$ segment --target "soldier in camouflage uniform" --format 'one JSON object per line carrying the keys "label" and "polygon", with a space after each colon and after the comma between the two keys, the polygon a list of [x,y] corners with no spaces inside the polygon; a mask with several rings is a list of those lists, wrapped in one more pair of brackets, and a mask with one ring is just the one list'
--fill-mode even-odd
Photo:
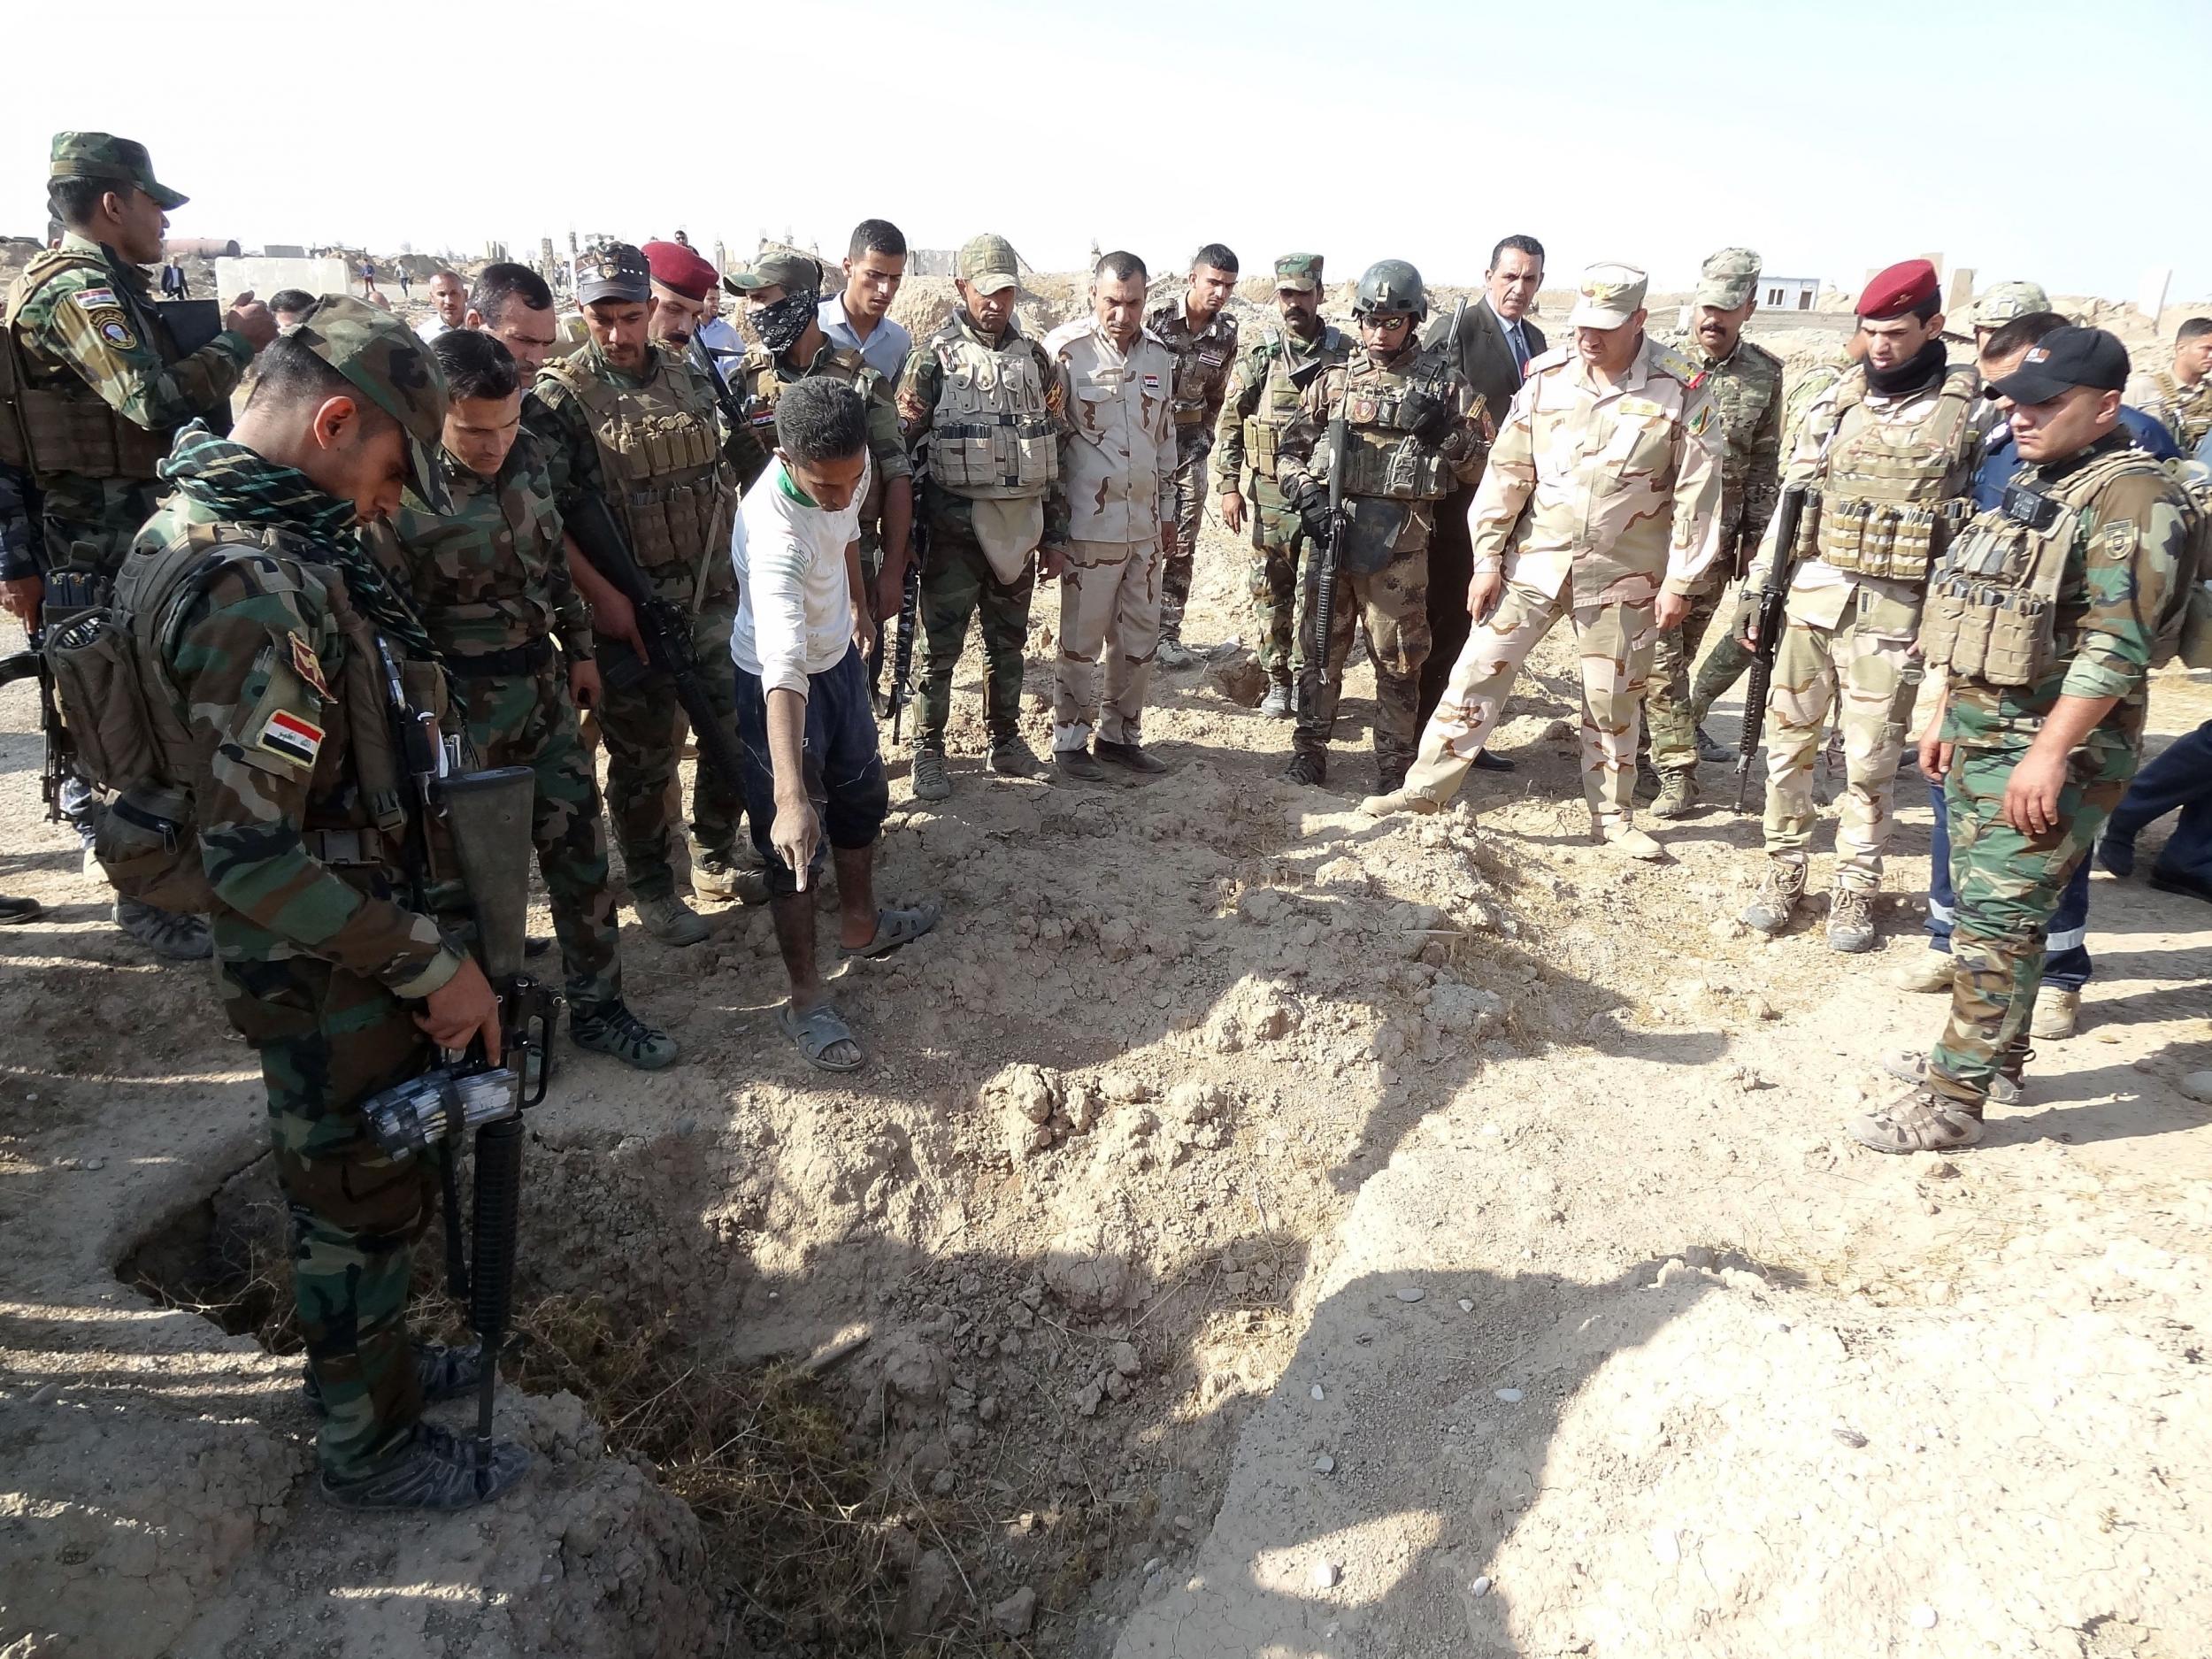
{"label": "soldier in camouflage uniform", "polygon": [[[603,495],[655,594],[687,612],[702,682],[734,740],[734,692],[726,664],[737,603],[728,548],[737,493],[712,388],[688,366],[683,352],[647,338],[654,311],[649,265],[637,247],[618,243],[595,250],[579,268],[578,297],[592,337],[575,353],[547,362],[525,407],[524,424],[539,442],[564,517],[587,492]],[[609,753],[607,803],[638,917],[658,940],[680,948],[707,939],[710,928],[677,892],[667,839],[671,825],[670,787],[677,773],[683,717],[663,681],[650,674],[628,687],[607,687],[596,715]],[[693,780],[692,888],[710,897],[765,900],[759,874],[736,863],[737,826],[742,808],[737,785],[701,763]],[[635,634],[626,602],[577,557],[570,567],[593,611],[595,628],[605,638]]]}
{"label": "soldier in camouflage uniform", "polygon": [[993,772],[1029,778],[1043,768],[1018,729],[1030,605],[1040,562],[1055,574],[1068,551],[1069,516],[1060,478],[1059,447],[1064,426],[1056,372],[1041,342],[1022,334],[1016,316],[1018,257],[1006,239],[986,233],[964,243],[956,261],[958,308],[910,354],[896,395],[901,429],[910,449],[928,449],[920,512],[929,534],[919,599],[925,648],[911,781],[915,797],[930,802],[951,794],[943,747],[950,717],[952,678],[972,618],[979,615],[986,655],[985,710]]}
{"label": "soldier in camouflage uniform", "polygon": [[[35,615],[45,571],[76,565],[108,582],[162,491],[155,471],[178,430],[196,418],[227,431],[230,395],[277,325],[250,294],[234,302],[216,337],[188,355],[179,350],[141,266],[161,259],[166,212],[188,199],[157,181],[143,146],[107,134],[68,132],[54,135],[50,172],[50,196],[65,233],[58,248],[35,256],[8,295],[0,345],[0,463],[21,468],[38,501],[37,565],[12,567],[8,587],[21,615]],[[127,933],[166,956],[200,960],[211,953],[204,923],[123,898],[116,918]],[[96,812],[89,791],[73,778],[62,806],[88,843]]]}
{"label": "soldier in camouflage uniform", "polygon": [[1239,356],[1225,387],[1212,450],[1212,469],[1224,523],[1233,534],[1248,526],[1254,551],[1249,582],[1256,656],[1270,681],[1261,711],[1279,719],[1291,714],[1293,675],[1300,659],[1294,633],[1298,562],[1304,533],[1297,514],[1285,503],[1275,480],[1275,457],[1280,432],[1297,407],[1301,386],[1316,369],[1343,363],[1353,347],[1350,339],[1319,316],[1324,258],[1317,254],[1290,254],[1275,261],[1277,303],[1284,333],[1254,343]]}
{"label": "soldier in camouflage uniform", "polygon": [[1698,373],[1720,418],[1722,477],[1719,557],[1692,589],[1690,608],[1679,627],[1658,634],[1645,703],[1653,764],[1661,783],[1652,815],[1665,820],[1686,815],[1696,799],[1696,767],[1707,739],[1691,718],[1690,668],[1723,598],[1724,588],[1756,549],[1776,503],[1783,414],[1783,365],[1776,357],[1742,337],[1742,328],[1756,308],[1755,286],[1762,263],[1753,250],[1732,247],[1709,257],[1701,269],[1689,334],[1672,344]]}
{"label": "soldier in camouflage uniform", "polygon": [[2183,321],[2177,332],[2170,367],[2140,370],[2131,378],[2126,402],[2168,426],[2185,457],[2193,457],[2212,428],[2212,318],[2194,317]]}
{"label": "soldier in camouflage uniform", "polygon": [[1233,294],[1239,265],[1235,254],[1222,244],[1207,244],[1194,257],[1187,290],[1148,313],[1145,323],[1168,347],[1177,359],[1173,401],[1179,447],[1177,551],[1166,560],[1162,577],[1159,666],[1171,671],[1190,666],[1197,659],[1181,642],[1182,620],[1194,576],[1194,557],[1206,493],[1206,459],[1213,442],[1231,369],[1237,355],[1237,322],[1227,304]]}
{"label": "soldier in camouflage uniform", "polygon": [[[1857,311],[1869,341],[1867,362],[1819,396],[1808,410],[1781,481],[1807,490],[1783,636],[1776,649],[1767,715],[1766,866],[1760,888],[1740,918],[1759,933],[1778,934],[1804,895],[1816,805],[1811,775],[1832,707],[1840,703],[1847,781],[1838,813],[1836,885],[1827,923],[1828,943],[1839,952],[1867,951],[1876,942],[1872,905],[1893,819],[1894,783],[1921,669],[1915,648],[1930,569],[1970,510],[1970,492],[1978,450],[1978,377],[1971,365],[1947,365],[1936,273],[1929,262],[1915,259],[1878,273],[1862,295]],[[1778,555],[1771,525],[1746,582],[1747,601],[1738,632],[1747,635],[1755,619],[1750,602]]]}
{"label": "soldier in camouflage uniform", "polygon": [[2139,759],[2147,709],[2147,678],[2158,627],[2176,597],[2188,512],[2180,488],[2116,426],[2128,357],[2117,339],[2101,330],[2069,326],[2047,336],[1993,388],[2006,403],[2025,467],[2004,507],[1978,515],[1948,552],[1919,637],[1929,667],[1949,672],[1940,725],[1922,741],[1922,768],[1945,780],[1956,895],[1952,1005],[1946,1029],[1900,1099],[1849,1125],[1861,1142],[1886,1152],[1947,1149],[1978,1142],[1993,1083],[2019,1079],[2051,915],[2124,793]]}
{"label": "soldier in camouflage uniform", "polygon": [[[1419,273],[1407,262],[1386,259],[1365,272],[1354,296],[1359,348],[1314,378],[1278,437],[1278,485],[1305,527],[1308,546],[1297,717],[1287,779],[1310,786],[1325,781],[1328,746],[1356,621],[1363,621],[1377,681],[1373,742],[1380,792],[1397,790],[1413,758],[1418,731],[1419,672],[1429,649],[1427,553],[1435,509],[1455,480],[1471,481],[1480,472],[1490,426],[1482,402],[1441,348],[1420,346],[1417,329],[1428,307]],[[1331,521],[1331,426],[1340,410],[1344,417],[1341,530]],[[1317,639],[1315,588],[1326,560],[1334,567],[1333,598],[1327,639]]]}
{"label": "soldier in camouflage uniform", "polygon": [[391,895],[409,891],[407,803],[386,719],[373,635],[402,659],[416,706],[437,707],[440,680],[428,635],[361,546],[356,525],[394,511],[404,483],[442,505],[442,488],[427,456],[439,442],[447,398],[430,350],[389,313],[346,296],[327,296],[267,352],[234,440],[188,426],[163,470],[174,492],[142,530],[119,576],[116,594],[150,710],[161,781],[187,795],[183,852],[208,891],[225,1011],[260,1056],[277,1170],[293,1217],[293,1287],[313,1394],[326,1415],[317,1441],[325,1494],[356,1507],[456,1509],[495,1497],[527,1471],[528,1453],[509,1441],[480,1449],[421,1419],[423,1402],[473,1388],[478,1355],[410,1342],[406,1317],[411,1245],[427,1224],[437,1187],[434,1159],[388,1160],[357,1110],[366,1096],[426,1070],[438,1048],[499,1048],[498,1004],[475,961],[432,918]]}
{"label": "soldier in camouflage uniform", "polygon": [[1570,321],[1577,339],[1533,359],[1489,456],[1471,512],[1474,572],[1468,600],[1475,625],[1421,738],[1419,758],[1402,790],[1363,803],[1370,813],[1434,812],[1455,793],[1486,743],[1526,655],[1563,617],[1575,630],[1584,699],[1580,772],[1596,838],[1630,857],[1658,859],[1664,849],[1632,820],[1641,694],[1655,632],[1677,626],[1719,549],[1719,421],[1709,395],[1688,363],[1644,334],[1646,273],[1632,266],[1603,263],[1586,270]]}
{"label": "soldier in camouflage uniform", "polygon": [[673,1039],[640,1020],[623,1002],[617,910],[611,893],[603,817],[594,767],[579,737],[577,705],[595,703],[602,693],[589,619],[569,577],[561,522],[536,441],[519,428],[521,388],[518,366],[503,344],[482,331],[453,328],[431,342],[449,384],[449,402],[436,465],[448,496],[449,511],[437,513],[411,492],[393,517],[364,532],[373,552],[404,581],[446,669],[454,702],[483,766],[529,766],[535,779],[532,830],[563,959],[572,1035],[579,1045],[649,1071],[672,1064],[679,1051]]}

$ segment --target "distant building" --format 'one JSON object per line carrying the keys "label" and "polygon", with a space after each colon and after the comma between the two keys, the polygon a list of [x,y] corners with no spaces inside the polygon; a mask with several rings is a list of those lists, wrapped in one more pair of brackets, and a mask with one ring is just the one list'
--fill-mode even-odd
{"label": "distant building", "polygon": [[1762,275],[1758,280],[1757,296],[1759,306],[1764,310],[1810,311],[1815,307],[1821,285],[1818,279]]}

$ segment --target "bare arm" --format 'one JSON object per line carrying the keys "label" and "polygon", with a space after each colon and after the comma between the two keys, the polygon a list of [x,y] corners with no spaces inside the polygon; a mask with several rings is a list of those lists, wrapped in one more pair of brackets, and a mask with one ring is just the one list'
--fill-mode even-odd
{"label": "bare arm", "polygon": [[820,829],[813,805],[807,794],[803,767],[803,748],[807,699],[804,693],[787,687],[773,687],[766,695],[766,723],[774,784],[776,813],[771,833],[772,843],[793,872],[799,891],[807,891],[810,867],[820,843]]}

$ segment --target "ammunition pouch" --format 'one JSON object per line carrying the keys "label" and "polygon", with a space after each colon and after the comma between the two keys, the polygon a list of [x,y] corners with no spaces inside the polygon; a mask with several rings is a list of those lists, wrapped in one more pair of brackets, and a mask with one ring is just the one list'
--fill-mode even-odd
{"label": "ammunition pouch", "polygon": [[732,492],[725,472],[713,390],[677,357],[657,347],[658,370],[643,388],[617,387],[590,369],[582,354],[549,365],[546,371],[574,396],[592,424],[606,476],[606,498],[619,518],[636,563],[647,572],[692,568],[702,559],[726,563],[727,549],[714,544],[728,530],[724,505]]}
{"label": "ammunition pouch", "polygon": [[193,803],[189,792],[181,786],[148,783],[115,795],[100,816],[93,851],[118,894],[177,914],[205,914],[215,907],[216,896],[205,872],[193,820]]}
{"label": "ammunition pouch", "polygon": [[82,612],[66,625],[45,630],[43,650],[55,695],[70,737],[80,776],[96,788],[124,792],[151,780],[165,771],[151,715],[146,705],[136,655],[130,633],[108,609],[99,608]]}
{"label": "ammunition pouch", "polygon": [[1970,515],[1970,505],[1962,497],[1930,508],[1914,503],[1898,504],[1865,500],[1823,501],[1816,530],[1817,556],[1840,571],[1878,579],[1911,582],[1922,580],[1939,564],[1958,526]]}
{"label": "ammunition pouch", "polygon": [[1058,435],[1047,403],[1047,386],[1037,350],[1027,339],[1009,332],[995,349],[971,337],[955,318],[929,343],[944,373],[928,437],[933,481],[952,495],[974,499],[1018,499],[1042,495],[1059,475]]}
{"label": "ammunition pouch", "polygon": [[2055,648],[2053,603],[2041,595],[1968,580],[1953,580],[1939,584],[1930,595],[1920,636],[1921,649],[1928,666],[1947,666],[1956,675],[2000,687],[2015,688],[2032,686],[2049,669]]}

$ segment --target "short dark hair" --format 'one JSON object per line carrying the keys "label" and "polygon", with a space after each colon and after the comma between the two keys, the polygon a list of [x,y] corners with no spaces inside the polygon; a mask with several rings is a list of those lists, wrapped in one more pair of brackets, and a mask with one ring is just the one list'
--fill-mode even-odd
{"label": "short dark hair", "polygon": [[457,273],[449,267],[441,267],[432,273],[428,280],[434,281],[442,277],[450,277],[458,281],[463,280]]}
{"label": "short dark hair", "polygon": [[1985,357],[2003,357],[2034,345],[2058,329],[2069,326],[2067,319],[2055,311],[2045,311],[2024,313],[2009,320],[1994,330],[1980,348],[1979,355]]}
{"label": "short dark hair", "polygon": [[1526,254],[1541,265],[1546,259],[1545,249],[1538,240],[1525,234],[1512,234],[1501,238],[1493,249],[1486,272],[1495,269],[1503,252],[1509,249]]}
{"label": "short dark hair", "polygon": [[790,458],[810,465],[846,458],[866,449],[868,436],[865,403],[851,388],[826,376],[800,380],[783,390],[776,403],[775,429],[777,446]]}
{"label": "short dark hair", "polygon": [[1143,260],[1133,252],[1125,250],[1115,250],[1103,255],[1094,267],[1093,280],[1108,278],[1121,280],[1133,278],[1148,283],[1148,272]]}
{"label": "short dark hair", "polygon": [[248,398],[248,408],[322,403],[334,396],[349,396],[361,411],[366,430],[395,419],[349,379],[292,333],[280,334],[256,357],[253,388]]}
{"label": "short dark hair", "polygon": [[521,385],[518,367],[506,345],[491,334],[471,329],[449,329],[431,341],[431,349],[444,373],[451,398],[502,400],[514,394]]}
{"label": "short dark hair", "polygon": [[1217,242],[1207,244],[1201,248],[1194,257],[1192,269],[1209,266],[1233,275],[1239,273],[1240,267],[1237,256],[1225,245]]}
{"label": "short dark hair", "polygon": [[513,298],[533,311],[553,309],[553,295],[545,279],[526,265],[510,262],[495,262],[486,266],[480,273],[467,301],[468,308],[475,311],[488,326],[497,327],[506,303]]}
{"label": "short dark hair", "polygon": [[296,288],[287,288],[277,291],[267,301],[268,309],[273,312],[284,312],[296,316],[311,308],[315,303],[316,296],[303,290]]}
{"label": "short dark hair", "polygon": [[50,180],[49,189],[50,209],[53,215],[73,229],[83,227],[98,211],[102,198],[111,191],[127,191],[133,187],[114,180],[71,177]]}
{"label": "short dark hair", "polygon": [[2176,345],[2212,332],[2212,317],[2193,317],[2185,320],[2180,325],[2176,336]]}
{"label": "short dark hair", "polygon": [[849,244],[847,257],[857,261],[872,251],[889,257],[904,258],[909,251],[902,234],[896,226],[885,219],[870,219],[861,221],[853,230]]}

